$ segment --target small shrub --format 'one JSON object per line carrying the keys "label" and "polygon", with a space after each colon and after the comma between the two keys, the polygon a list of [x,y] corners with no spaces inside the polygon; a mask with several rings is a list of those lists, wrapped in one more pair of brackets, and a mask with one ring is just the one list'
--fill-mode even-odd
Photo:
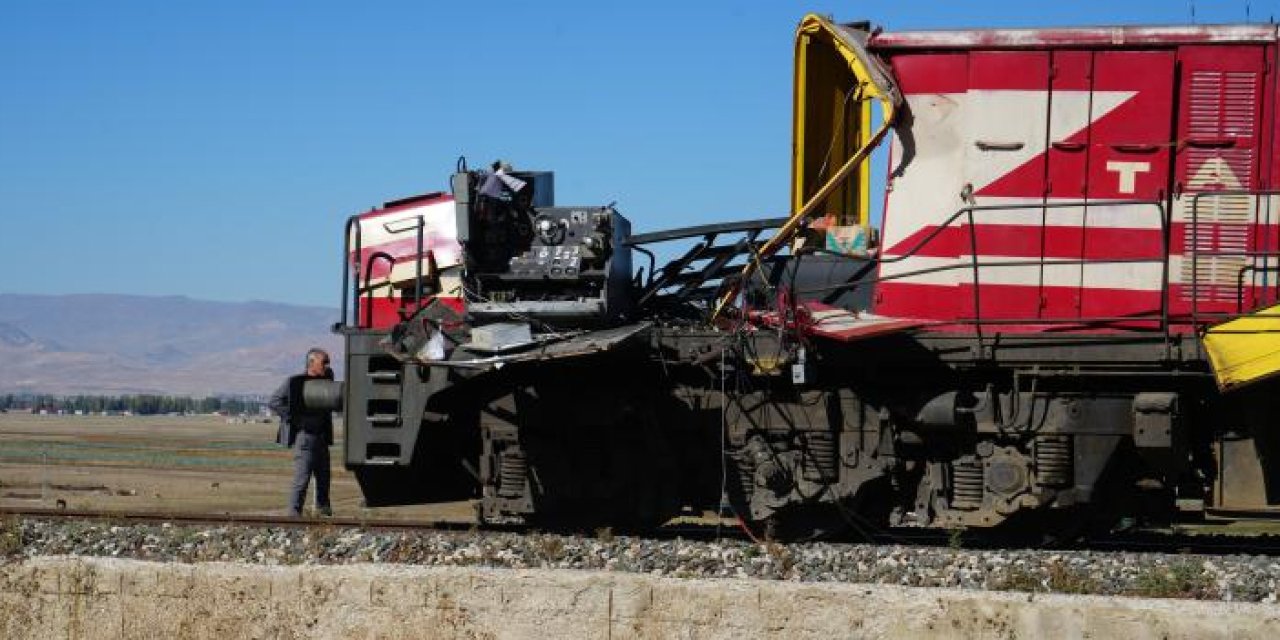
{"label": "small shrub", "polygon": [[1198,566],[1191,562],[1184,561],[1175,563],[1167,567],[1153,567],[1138,575],[1132,594],[1146,597],[1165,598],[1204,598],[1210,596],[1213,585],[1212,579]]}
{"label": "small shrub", "polygon": [[770,541],[764,543],[765,550],[772,560],[778,567],[781,575],[787,575],[791,570],[795,563],[795,559],[785,545]]}
{"label": "small shrub", "polygon": [[559,561],[564,556],[564,543],[558,536],[547,535],[541,537],[537,543],[537,548],[544,561],[551,563]]}
{"label": "small shrub", "polygon": [[337,530],[332,524],[324,524],[314,528],[303,536],[303,546],[306,557],[314,560],[318,560],[326,554],[327,549],[331,547],[337,535]]}
{"label": "small shrub", "polygon": [[1098,581],[1086,572],[1071,567],[1060,561],[1054,561],[1047,568],[1049,590],[1053,592],[1072,594],[1079,594],[1100,593],[1102,586]]}
{"label": "small shrub", "polygon": [[21,521],[16,517],[9,516],[0,518],[0,557],[5,557],[19,554],[22,550],[24,546],[22,538]]}
{"label": "small shrub", "polygon": [[1009,568],[1004,574],[996,578],[991,585],[991,589],[1003,591],[1044,592],[1047,588],[1039,576],[1034,572],[1021,567],[1014,566]]}

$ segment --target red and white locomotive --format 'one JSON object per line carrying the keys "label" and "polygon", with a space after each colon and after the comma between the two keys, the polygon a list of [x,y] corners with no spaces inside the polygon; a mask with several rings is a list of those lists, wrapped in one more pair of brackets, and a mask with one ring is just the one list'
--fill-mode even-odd
{"label": "red and white locomotive", "polygon": [[[1280,441],[1268,320],[1280,277],[1277,26],[1271,25],[883,32],[808,15],[797,32],[791,216],[638,234],[613,207],[558,207],[550,174],[458,169],[450,193],[428,194],[356,216],[348,222],[342,330],[347,337],[346,460],[372,505],[476,498],[482,519],[647,526],[686,511],[730,509],[751,526],[771,525],[780,536],[848,526],[1045,527],[1068,521],[1109,524],[1121,517],[1168,518],[1180,508],[1274,516],[1280,503]],[[881,225],[871,226],[873,148],[887,140]],[[677,256],[659,268],[656,254]]]}

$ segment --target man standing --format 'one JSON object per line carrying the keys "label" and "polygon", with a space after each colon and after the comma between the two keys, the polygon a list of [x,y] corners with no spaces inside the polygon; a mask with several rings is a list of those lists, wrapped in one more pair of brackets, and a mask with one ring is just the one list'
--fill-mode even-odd
{"label": "man standing", "polygon": [[333,441],[332,415],[329,411],[308,409],[303,401],[303,387],[308,380],[333,378],[329,355],[323,349],[313,348],[306,353],[306,368],[303,374],[291,376],[273,393],[268,404],[269,408],[280,416],[280,425],[277,440],[280,445],[293,448],[294,470],[289,507],[290,516],[300,517],[311,475],[315,477],[316,490],[315,501],[317,511],[326,516],[332,515],[329,497],[330,473],[329,447]]}

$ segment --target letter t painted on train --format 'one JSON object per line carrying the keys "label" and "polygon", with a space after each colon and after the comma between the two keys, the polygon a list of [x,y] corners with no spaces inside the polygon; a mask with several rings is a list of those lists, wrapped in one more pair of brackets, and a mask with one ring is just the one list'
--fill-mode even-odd
{"label": "letter t painted on train", "polygon": [[1118,173],[1118,178],[1119,182],[1118,189],[1119,193],[1126,194],[1133,194],[1136,190],[1136,174],[1149,172],[1152,165],[1148,162],[1134,162],[1108,161],[1106,167],[1107,171]]}

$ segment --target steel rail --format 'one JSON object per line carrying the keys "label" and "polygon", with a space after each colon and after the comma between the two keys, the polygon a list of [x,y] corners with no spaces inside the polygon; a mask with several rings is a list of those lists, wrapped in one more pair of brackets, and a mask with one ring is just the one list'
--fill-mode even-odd
{"label": "steel rail", "polygon": [[[1087,536],[1077,541],[1035,545],[1013,533],[966,531],[957,540],[950,530],[895,527],[871,533],[870,540],[859,538],[859,543],[929,547],[954,546],[958,542],[965,549],[1049,548],[1062,550],[1218,555],[1238,555],[1245,554],[1280,556],[1280,534],[1256,534],[1221,532],[1192,533],[1149,530],[1116,533],[1103,536]],[[40,520],[99,521],[112,524],[257,527],[325,529],[344,528],[380,531],[403,531],[457,533],[523,533],[558,532],[521,524],[500,524],[445,520],[405,520],[352,517],[297,517],[264,514],[196,513],[147,511],[76,510],[0,507],[0,517]],[[724,540],[746,541],[746,536],[734,526],[684,523],[654,528],[635,537],[654,539]],[[832,544],[848,543],[852,537],[818,538],[796,542],[800,544],[822,540]]]}
{"label": "steel rail", "polygon": [[[161,525],[302,528],[341,528],[386,531],[404,531],[456,533],[536,533],[540,532],[578,534],[591,533],[569,528],[557,529],[526,524],[481,523],[470,520],[389,519],[345,516],[327,517],[296,517],[284,515],[256,514],[172,512],[136,510],[92,510],[25,507],[0,507],[0,518],[97,521],[115,524],[150,524]],[[644,532],[642,537],[657,539],[684,539],[705,540],[742,538],[733,529],[723,523],[718,532],[715,524],[695,525],[680,523],[659,526]]]}
{"label": "steel rail", "polygon": [[[204,525],[291,527],[352,527],[378,529],[464,531],[476,529],[477,525],[470,521],[430,520],[402,520],[381,518],[341,517],[296,517],[281,515],[259,514],[173,512],[134,510],[91,510],[21,507],[0,507],[0,516],[45,519],[74,520],[98,520],[111,522]],[[486,525],[486,528],[498,530],[518,530],[506,525]]]}

